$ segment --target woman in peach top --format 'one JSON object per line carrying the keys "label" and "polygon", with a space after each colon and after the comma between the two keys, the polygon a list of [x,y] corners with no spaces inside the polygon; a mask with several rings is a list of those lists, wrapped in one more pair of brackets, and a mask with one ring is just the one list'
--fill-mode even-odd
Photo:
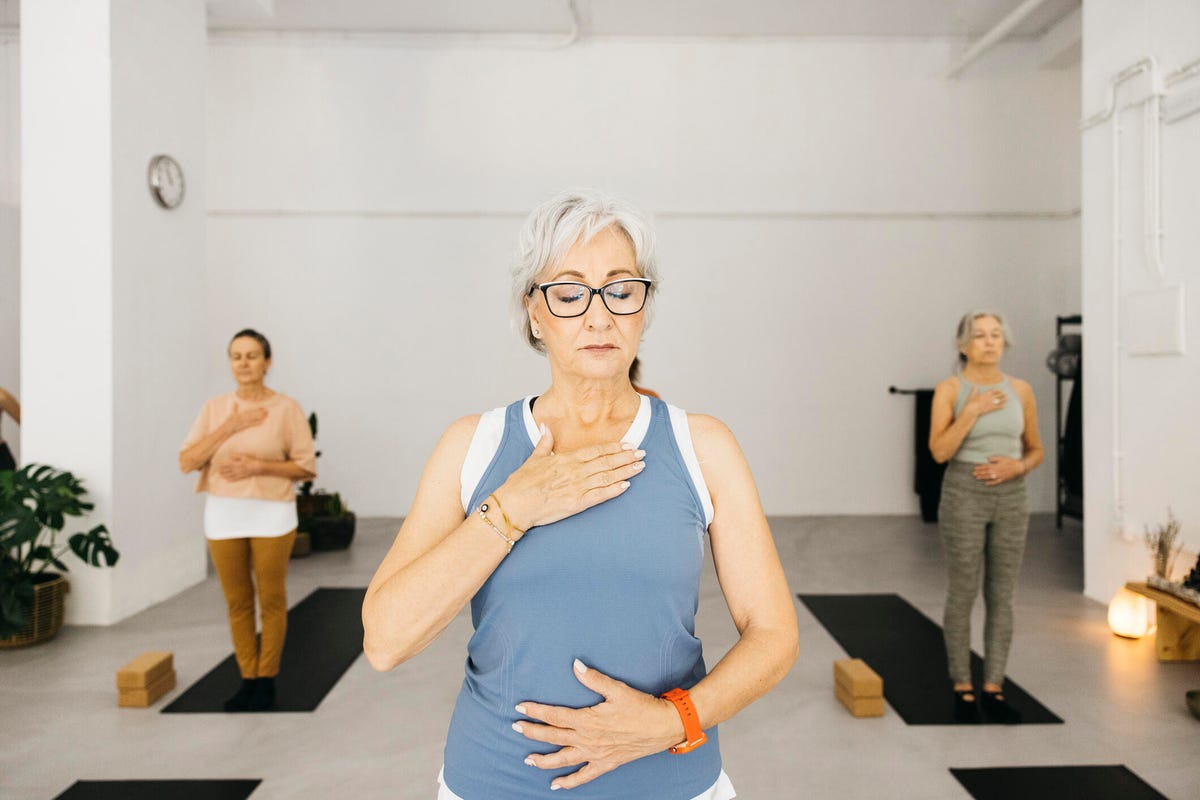
{"label": "woman in peach top", "polygon": [[[316,476],[314,445],[305,415],[296,401],[265,386],[264,380],[271,363],[271,345],[263,335],[249,328],[234,335],[228,349],[231,371],[237,383],[236,391],[211,398],[205,403],[180,450],[179,461],[182,472],[200,471],[196,492],[206,492],[205,531],[211,556],[227,600],[234,650],[243,680],[238,692],[225,703],[225,711],[260,711],[272,708],[287,622],[286,573],[297,525],[294,483]],[[256,638],[255,592],[256,584],[262,623],[261,648]]]}

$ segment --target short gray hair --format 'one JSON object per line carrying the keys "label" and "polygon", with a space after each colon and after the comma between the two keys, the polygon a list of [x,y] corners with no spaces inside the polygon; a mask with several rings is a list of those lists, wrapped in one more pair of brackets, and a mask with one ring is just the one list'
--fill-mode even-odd
{"label": "short gray hair", "polygon": [[991,317],[997,320],[1001,327],[1005,342],[1005,352],[1013,345],[1013,340],[1010,327],[1004,315],[994,310],[986,309],[973,309],[962,316],[958,324],[955,341],[959,354],[960,361],[965,361],[965,357],[962,352],[970,343],[973,332],[973,327],[975,320],[985,317]]}
{"label": "short gray hair", "polygon": [[641,276],[652,280],[646,302],[647,324],[650,317],[655,293],[660,281],[658,272],[654,232],[647,217],[632,205],[593,189],[579,189],[560,193],[535,208],[526,221],[521,231],[516,255],[512,267],[512,316],[514,327],[523,330],[523,339],[536,351],[545,352],[544,344],[532,335],[525,301],[546,269],[560,262],[570,248],[578,242],[588,242],[599,232],[611,226],[623,233],[633,248],[637,268]]}

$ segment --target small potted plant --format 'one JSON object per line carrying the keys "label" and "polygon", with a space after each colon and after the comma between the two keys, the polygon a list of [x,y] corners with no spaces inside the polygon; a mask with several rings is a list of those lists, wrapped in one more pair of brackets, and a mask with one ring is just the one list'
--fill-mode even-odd
{"label": "small potted plant", "polygon": [[1175,560],[1182,548],[1182,543],[1178,543],[1181,525],[1173,515],[1172,511],[1168,508],[1166,524],[1158,525],[1152,532],[1147,525],[1143,539],[1153,558],[1154,574],[1148,577],[1147,584],[1170,591],[1175,586],[1169,581]]}
{"label": "small potted plant", "polygon": [[[356,524],[356,515],[347,508],[339,493],[328,493],[322,490],[314,490],[312,480],[300,484],[297,497],[298,529],[298,541],[303,537],[308,537],[312,550],[331,550],[348,548],[353,538]],[[310,414],[308,421],[312,435],[315,441],[318,434],[318,419],[315,412]],[[318,451],[315,456],[320,457],[322,452]],[[295,548],[293,554],[298,554]]]}
{"label": "small potted plant", "polygon": [[98,567],[116,565],[119,556],[104,525],[70,535],[65,546],[59,546],[58,539],[68,516],[80,517],[94,508],[84,498],[86,493],[81,481],[69,472],[42,465],[30,464],[18,470],[0,472],[0,647],[17,647],[44,641],[55,635],[61,627],[64,614],[63,596],[70,587],[62,573],[69,567],[60,559],[69,551],[87,564]]}

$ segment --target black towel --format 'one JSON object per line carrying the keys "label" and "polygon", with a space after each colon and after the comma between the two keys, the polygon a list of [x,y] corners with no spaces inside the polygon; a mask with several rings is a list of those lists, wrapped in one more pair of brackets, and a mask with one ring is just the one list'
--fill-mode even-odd
{"label": "black towel", "polygon": [[1063,458],[1062,473],[1064,481],[1064,487],[1068,495],[1081,510],[1083,493],[1083,447],[1082,424],[1082,382],[1081,374],[1074,382],[1071,391],[1065,423],[1063,446]]}
{"label": "black towel", "polygon": [[914,490],[920,497],[921,516],[924,522],[937,522],[943,474],[947,465],[937,463],[933,458],[928,445],[932,402],[934,389],[918,389],[914,395],[915,406],[914,443],[915,469],[914,474]]}

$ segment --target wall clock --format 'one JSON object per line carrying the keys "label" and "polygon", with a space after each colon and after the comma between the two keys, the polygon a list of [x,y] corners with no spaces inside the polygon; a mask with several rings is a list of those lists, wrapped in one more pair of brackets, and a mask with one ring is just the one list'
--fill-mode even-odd
{"label": "wall clock", "polygon": [[166,209],[173,209],[179,206],[184,198],[185,190],[185,184],[182,170],[178,162],[168,155],[158,155],[151,159],[148,170],[148,182],[151,193],[157,202]]}

